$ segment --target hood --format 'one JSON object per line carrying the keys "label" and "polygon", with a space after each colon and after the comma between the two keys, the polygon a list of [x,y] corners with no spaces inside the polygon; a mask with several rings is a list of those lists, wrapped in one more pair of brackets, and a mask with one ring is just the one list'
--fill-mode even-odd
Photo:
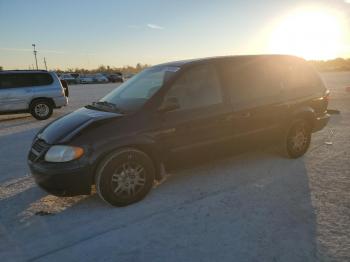
{"label": "hood", "polygon": [[92,123],[98,121],[122,116],[121,114],[101,111],[90,109],[84,107],[77,110],[54,121],[38,133],[37,137],[46,141],[47,143],[52,144],[63,142],[71,138],[80,131]]}

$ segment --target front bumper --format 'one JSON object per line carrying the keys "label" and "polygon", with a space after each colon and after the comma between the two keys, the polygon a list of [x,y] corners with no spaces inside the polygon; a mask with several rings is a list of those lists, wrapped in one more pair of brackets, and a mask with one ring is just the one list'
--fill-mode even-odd
{"label": "front bumper", "polygon": [[87,195],[91,193],[92,175],[91,169],[87,166],[82,165],[81,161],[78,160],[65,163],[63,163],[31,162],[33,161],[28,160],[28,164],[32,174],[37,184],[46,191],[51,194],[58,196],[64,196]]}
{"label": "front bumper", "polygon": [[330,115],[329,114],[325,114],[324,116],[316,118],[314,124],[313,128],[313,132],[316,132],[322,129],[326,126],[330,119]]}

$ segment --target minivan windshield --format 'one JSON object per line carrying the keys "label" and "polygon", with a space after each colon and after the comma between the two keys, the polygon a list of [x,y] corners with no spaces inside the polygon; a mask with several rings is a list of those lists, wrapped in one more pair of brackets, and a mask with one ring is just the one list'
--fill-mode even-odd
{"label": "minivan windshield", "polygon": [[180,69],[179,67],[159,66],[146,69],[140,73],[136,75],[101,99],[99,103],[95,103],[94,106],[103,103],[114,104],[116,109],[117,107],[120,112],[135,112],[140,108],[162,87],[164,83]]}

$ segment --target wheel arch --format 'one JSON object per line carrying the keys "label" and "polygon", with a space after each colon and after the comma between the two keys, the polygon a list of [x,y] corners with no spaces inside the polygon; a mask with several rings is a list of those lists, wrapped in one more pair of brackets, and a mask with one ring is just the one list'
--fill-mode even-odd
{"label": "wheel arch", "polygon": [[54,100],[52,98],[44,97],[36,97],[32,99],[29,104],[29,109],[30,109],[33,103],[40,100],[44,100],[49,101],[52,105],[54,107],[56,106]]}
{"label": "wheel arch", "polygon": [[298,119],[299,118],[307,120],[310,124],[311,128],[313,129],[314,127],[316,116],[314,109],[310,107],[302,107],[292,113],[294,119]]}
{"label": "wheel arch", "polygon": [[144,153],[148,156],[149,156],[153,163],[155,170],[155,179],[159,181],[162,177],[162,160],[155,147],[154,144],[148,143],[124,143],[126,144],[111,147],[98,157],[95,162],[93,174],[91,182],[94,183],[96,174],[97,174],[97,170],[102,161],[109,155],[113,152],[114,152],[118,150],[122,150],[126,148],[130,148],[138,150]]}

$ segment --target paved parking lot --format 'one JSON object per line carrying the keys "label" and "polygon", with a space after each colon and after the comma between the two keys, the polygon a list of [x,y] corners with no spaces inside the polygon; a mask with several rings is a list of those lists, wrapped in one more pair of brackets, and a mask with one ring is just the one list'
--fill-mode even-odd
{"label": "paved parking lot", "polygon": [[330,124],[322,131],[314,134],[311,148],[304,158],[294,160],[284,159],[275,153],[273,149],[255,150],[194,166],[175,172],[161,185],[157,186],[142,202],[123,208],[114,208],[105,204],[96,195],[67,198],[59,198],[48,195],[36,186],[30,176],[26,163],[26,156],[32,139],[37,131],[55,118],[96,100],[115,88],[115,84],[71,86],[70,106],[55,112],[53,118],[39,123],[28,115],[0,116],[0,261],[160,261],[350,261],[350,93],[344,90],[350,83],[350,73],[329,73],[323,75],[332,92],[330,108],[341,110],[341,115],[333,115]]}

